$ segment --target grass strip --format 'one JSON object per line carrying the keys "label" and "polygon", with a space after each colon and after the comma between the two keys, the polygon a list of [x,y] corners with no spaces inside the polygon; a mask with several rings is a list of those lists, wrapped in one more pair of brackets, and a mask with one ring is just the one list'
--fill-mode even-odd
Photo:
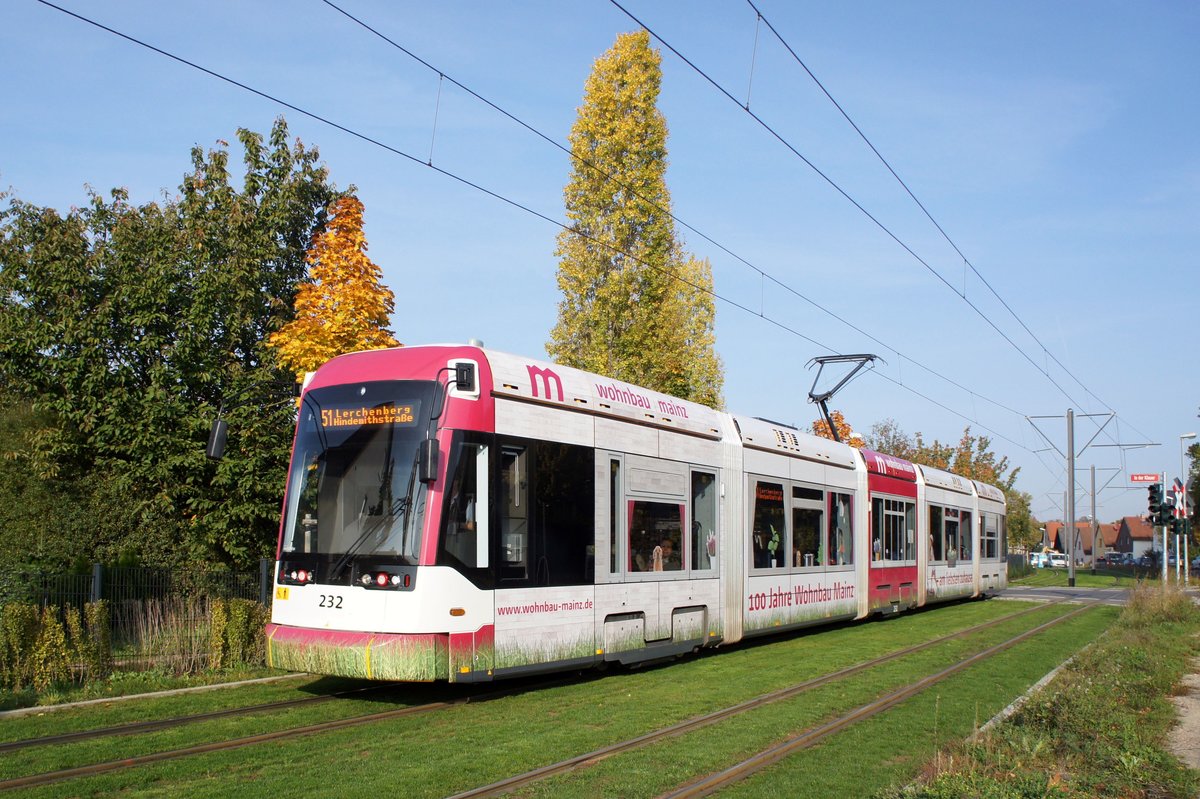
{"label": "grass strip", "polygon": [[1200,775],[1186,768],[1163,747],[1176,716],[1168,697],[1197,654],[1200,611],[1183,592],[1147,587],[1137,590],[1113,631],[1063,669],[1055,680],[1008,719],[973,741],[939,752],[927,778],[915,786],[882,790],[880,799],[939,799],[962,796],[983,796],[996,799],[1043,796],[1077,799],[1096,797],[1195,797],[1200,789]]}
{"label": "grass strip", "polygon": [[[355,795],[402,790],[407,797],[443,796],[669,725],[904,646],[1012,613],[1014,603],[975,602],[942,607],[881,622],[849,625],[753,643],[720,654],[686,659],[670,666],[619,672],[606,677],[527,691],[493,701],[457,707],[439,713],[228,753],[213,754],[67,783],[70,795],[106,795],[120,790],[131,797],[186,793],[190,796],[291,795],[302,787],[317,793]],[[1044,608],[1026,618],[1027,627],[1065,611],[1061,608]],[[30,796],[62,796],[64,785],[29,791]],[[884,681],[903,679],[903,672]],[[794,709],[802,700],[786,703]]]}

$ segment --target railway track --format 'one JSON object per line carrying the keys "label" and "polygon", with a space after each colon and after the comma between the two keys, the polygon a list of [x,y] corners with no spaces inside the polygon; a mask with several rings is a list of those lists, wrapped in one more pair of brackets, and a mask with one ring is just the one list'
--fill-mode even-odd
{"label": "railway track", "polygon": [[[521,787],[638,748],[708,726],[749,711],[849,677],[876,666],[1025,616],[1059,602],[1054,602],[1010,614],[874,658],[732,706],[584,754],[457,795],[455,799],[501,795]],[[520,687],[427,703],[270,732],[8,779],[0,781],[0,791],[33,787],[61,781],[99,775],[128,768],[370,724],[510,695],[524,689]],[[0,746],[0,752],[112,736],[125,736],[172,728],[214,718],[273,710],[388,687],[371,685],[365,689],[208,713],[11,742]],[[1057,618],[951,667],[957,671],[1085,610],[1086,606]],[[767,766],[742,763],[739,780]],[[925,678],[915,693],[929,686]],[[893,698],[888,707],[908,697],[889,698]],[[943,680],[953,672],[932,676]],[[836,727],[841,730],[853,720]],[[822,735],[832,734],[832,728]]]}
{"label": "railway track", "polygon": [[659,799],[696,799],[707,796],[765,770],[793,753],[812,746],[824,739],[862,721],[870,718],[914,696],[977,663],[987,659],[1033,636],[1088,610],[1090,605],[1072,611],[968,657],[938,672],[855,709],[821,725],[814,727],[760,752],[727,769],[686,784],[673,791],[660,795]]}
{"label": "railway track", "polygon": [[[128,768],[203,754],[237,749],[263,743],[331,731],[436,711],[469,703],[485,701],[511,695],[526,689],[523,685],[517,684],[503,689],[414,705],[368,714],[214,742],[31,775],[0,780],[0,791],[32,787],[72,779],[94,776]],[[206,720],[276,710],[394,688],[394,684],[380,684],[334,693],[161,720],[150,721],[4,743],[0,752],[113,736],[137,734],[176,728]],[[568,682],[567,677],[538,683],[541,688]]]}
{"label": "railway track", "polygon": [[[530,784],[597,763],[607,758],[688,733],[764,706],[789,699],[807,691],[838,681],[883,664],[956,639],[960,639],[1053,605],[1061,604],[1061,600],[1005,616],[871,659],[744,702],[584,754],[453,795],[450,799],[479,799],[504,795]],[[983,652],[977,654],[934,676],[941,680],[979,660],[990,656],[1091,607],[1085,606],[1023,633]],[[887,708],[882,707],[869,714],[856,717],[824,732],[821,738]],[[739,780],[756,772],[748,765]],[[888,707],[913,694],[908,694],[903,697],[894,699]],[[927,679],[920,682],[921,688],[916,693],[934,683],[925,684]],[[765,762],[758,770],[771,764]],[[710,790],[715,791],[727,781]]]}
{"label": "railway track", "polygon": [[336,699],[381,692],[394,687],[387,682],[363,687],[293,699],[168,718],[151,720],[0,743],[0,754],[42,746],[63,744],[108,737],[125,736],[176,728],[195,723],[217,719],[271,712],[284,709],[316,704]]}

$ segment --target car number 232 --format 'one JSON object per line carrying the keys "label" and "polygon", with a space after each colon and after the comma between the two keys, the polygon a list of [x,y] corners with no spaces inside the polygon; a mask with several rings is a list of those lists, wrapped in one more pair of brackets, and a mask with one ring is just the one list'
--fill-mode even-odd
{"label": "car number 232", "polygon": [[318,607],[329,609],[342,609],[343,605],[343,597],[340,595],[333,595],[321,594],[319,597],[319,603]]}

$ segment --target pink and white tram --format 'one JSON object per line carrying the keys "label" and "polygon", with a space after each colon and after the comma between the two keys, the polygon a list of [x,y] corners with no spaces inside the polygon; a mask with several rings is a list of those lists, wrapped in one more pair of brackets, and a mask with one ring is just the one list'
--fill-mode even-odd
{"label": "pink and white tram", "polygon": [[388,680],[485,681],[517,674],[658,659],[769,632],[890,612],[995,590],[1005,586],[1004,497],[993,487],[816,437],[773,422],[729,414],[583,371],[473,346],[424,346],[356,353],[332,359],[314,374],[303,392],[279,540],[272,620],[267,629],[269,663],[278,668]]}

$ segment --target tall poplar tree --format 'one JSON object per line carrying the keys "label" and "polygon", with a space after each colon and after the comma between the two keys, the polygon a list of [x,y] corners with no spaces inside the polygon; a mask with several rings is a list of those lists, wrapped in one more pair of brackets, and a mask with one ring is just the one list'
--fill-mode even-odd
{"label": "tall poplar tree", "polygon": [[648,32],[621,33],[613,47],[595,62],[570,138],[575,164],[563,196],[571,229],[559,233],[556,254],[560,259],[557,281],[563,296],[546,351],[557,361],[716,407],[721,406],[722,368],[713,348],[715,316],[710,263],[684,254],[676,239],[665,175],[667,160],[667,125],[656,105],[661,85],[661,55],[650,47]]}
{"label": "tall poplar tree", "polygon": [[326,228],[315,236],[306,258],[310,270],[308,280],[298,286],[295,302],[295,317],[268,338],[283,366],[295,372],[298,379],[336,355],[354,351],[399,346],[387,326],[394,304],[393,292],[381,283],[382,271],[366,254],[367,247],[363,226],[363,205],[354,195],[338,199]]}

